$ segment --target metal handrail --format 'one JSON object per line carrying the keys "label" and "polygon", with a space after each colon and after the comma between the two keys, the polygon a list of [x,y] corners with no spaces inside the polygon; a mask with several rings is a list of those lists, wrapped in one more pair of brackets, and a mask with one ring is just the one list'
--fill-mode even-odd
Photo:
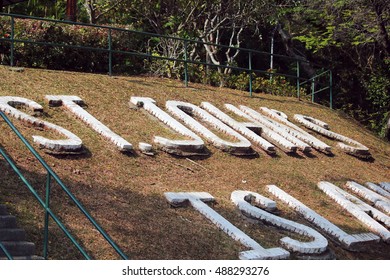
{"label": "metal handrail", "polygon": [[0,243],[0,251],[4,251],[3,252],[7,258],[9,260],[13,260],[12,256],[1,242]]}
{"label": "metal handrail", "polygon": [[[249,73],[249,92],[252,97],[252,91],[253,73],[257,73],[272,76],[277,75],[296,80],[297,97],[300,98],[300,90],[301,86],[313,80],[314,77],[309,78],[305,78],[300,75],[300,64],[305,63],[309,63],[315,66],[319,65],[300,58],[293,58],[288,56],[276,54],[250,49],[226,45],[217,44],[191,39],[152,33],[109,26],[49,19],[23,15],[0,13],[0,16],[6,16],[11,18],[11,34],[10,38],[0,38],[0,42],[8,42],[11,44],[10,65],[14,66],[14,43],[20,43],[33,44],[56,47],[61,47],[75,49],[81,49],[108,53],[108,73],[112,76],[112,66],[113,54],[121,54],[161,60],[174,61],[184,64],[184,75],[185,85],[188,86],[188,64],[199,65],[203,65],[225,69],[229,69]],[[91,47],[59,43],[41,42],[19,39],[15,39],[14,24],[15,26],[15,18],[36,20],[50,22],[73,25],[104,29],[108,31],[108,48],[103,48]],[[138,34],[151,37],[162,38],[179,41],[184,43],[184,59],[164,56],[158,56],[143,52],[122,51],[114,49],[112,45],[112,31],[119,31],[134,34]],[[218,65],[207,62],[188,59],[187,50],[188,43],[192,43],[230,49],[248,53],[248,68],[230,65]],[[252,56],[255,54],[266,55],[270,57],[278,57],[287,60],[296,62],[296,75],[292,75],[280,73],[271,73],[267,70],[255,69],[252,66]],[[330,70],[326,70],[321,74],[330,73],[328,86],[330,95],[332,95],[332,79]],[[332,107],[332,96],[330,98],[330,107]]]}
{"label": "metal handrail", "polygon": [[[332,100],[332,74],[331,70],[325,70],[325,71],[312,77],[301,83],[301,85],[311,82],[311,88],[310,93],[312,102],[314,102],[314,98],[315,94],[322,92],[326,90],[329,90],[330,94],[329,96],[330,100],[329,99],[330,109],[334,108],[333,107]],[[329,82],[326,84],[319,82],[318,79],[324,76],[328,75]],[[315,90],[315,85],[321,85],[322,87],[321,89]]]}
{"label": "metal handrail", "polygon": [[0,148],[0,153],[14,171],[26,186],[45,211],[44,242],[43,257],[47,260],[48,248],[49,220],[50,216],[83,256],[86,259],[92,259],[81,245],[76,240],[57,216],[52,211],[50,207],[50,197],[51,181],[53,178],[60,187],[68,196],[71,200],[84,215],[94,227],[116,252],[121,258],[127,260],[128,258],[118,246],[89,213],[66,186],[54,171],[53,171],[39,154],[18,130],[4,113],[0,110],[0,115],[11,129],[39,162],[47,172],[46,187],[46,196],[45,201],[41,198],[34,188],[23,175],[12,159],[8,156],[4,150]]}
{"label": "metal handrail", "polygon": [[161,34],[154,33],[135,30],[131,30],[122,28],[109,26],[93,24],[88,23],[74,22],[66,20],[60,20],[45,18],[23,15],[3,13],[0,13],[0,16],[7,16],[16,18],[37,20],[51,22],[90,27],[106,29],[108,30],[123,31],[135,34],[146,35],[153,37],[156,37],[181,41],[186,42],[201,44],[225,48],[229,48],[237,50],[255,53],[260,54],[271,55],[275,57],[279,57],[291,60],[309,63],[317,65],[305,59],[299,58],[293,58],[288,56],[277,54],[271,54],[267,52],[251,49],[220,44],[218,44],[192,39],[178,37]]}

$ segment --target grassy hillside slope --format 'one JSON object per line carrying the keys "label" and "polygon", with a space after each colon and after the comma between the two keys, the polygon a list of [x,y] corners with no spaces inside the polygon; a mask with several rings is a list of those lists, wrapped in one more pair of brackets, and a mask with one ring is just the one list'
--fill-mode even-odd
{"label": "grassy hillside slope", "polygon": [[[252,98],[245,92],[193,84],[186,89],[180,81],[143,77],[121,77],[28,69],[21,73],[9,71],[7,67],[0,67],[0,95],[20,96],[29,98],[44,106],[45,112],[43,118],[70,130],[82,139],[86,148],[86,153],[78,156],[54,156],[39,152],[131,259],[235,259],[244,248],[218,229],[192,208],[170,208],[163,195],[165,191],[207,191],[217,199],[214,209],[265,247],[279,246],[279,239],[289,234],[271,226],[256,224],[245,219],[230,201],[230,193],[235,190],[247,190],[260,193],[276,200],[282,216],[307,224],[303,219],[286,207],[265,190],[265,184],[276,184],[348,232],[368,231],[365,227],[325,195],[316,185],[320,180],[327,180],[341,187],[348,179],[361,183],[390,181],[390,145],[376,137],[353,120],[327,108],[292,98],[283,98],[269,95],[257,94]],[[187,101],[197,105],[206,100],[222,110],[224,104],[245,105],[254,109],[264,106],[285,112],[291,121],[294,113],[305,114],[327,122],[332,130],[354,139],[369,147],[373,157],[372,161],[363,161],[346,154],[336,147],[336,142],[310,132],[333,147],[334,157],[314,151],[309,155],[301,154],[290,156],[277,149],[277,155],[272,157],[259,150],[257,156],[249,158],[233,156],[216,149],[209,144],[210,156],[201,158],[178,158],[159,151],[156,156],[150,157],[137,152],[133,156],[119,153],[114,146],[61,107],[49,108],[43,97],[47,94],[77,95],[84,100],[90,113],[136,147],[140,141],[152,143],[153,135],[181,137],[140,110],[131,109],[128,104],[131,96],[153,97],[161,109],[167,100]],[[28,230],[29,239],[42,248],[43,215],[37,204],[1,157],[0,162],[0,203],[8,204],[12,213],[18,216],[20,224]],[[71,230],[96,259],[111,259],[117,257],[101,240],[55,185],[53,189],[52,207],[64,219]],[[0,143],[6,150],[36,187],[43,190],[46,175],[36,161],[17,140],[5,123],[1,122]],[[338,259],[390,259],[390,245],[381,242],[364,252],[352,253],[340,248],[335,242],[330,241],[330,247]],[[56,259],[80,257],[56,226],[52,225],[49,252],[51,258]],[[45,131],[39,131],[13,119],[14,123],[30,141],[32,135],[52,135]]]}

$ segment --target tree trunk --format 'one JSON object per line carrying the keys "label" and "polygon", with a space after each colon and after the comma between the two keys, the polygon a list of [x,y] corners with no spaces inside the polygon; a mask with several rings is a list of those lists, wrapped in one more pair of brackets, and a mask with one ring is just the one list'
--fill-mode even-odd
{"label": "tree trunk", "polygon": [[[297,51],[293,46],[293,43],[291,35],[286,31],[282,29],[280,23],[277,27],[278,32],[283,42],[287,55],[296,59],[307,60],[305,56]],[[304,71],[308,76],[309,77],[313,77],[316,73],[314,68],[309,64],[311,63],[300,63],[301,66]]]}
{"label": "tree trunk", "polygon": [[66,20],[73,21],[73,22],[77,20],[77,15],[76,17],[77,9],[77,1],[75,0],[67,0],[66,7]]}
{"label": "tree trunk", "polygon": [[386,24],[384,19],[383,16],[383,6],[388,4],[386,4],[380,5],[380,3],[374,2],[373,4],[376,15],[377,23],[379,28],[380,40],[379,40],[384,49],[386,53],[386,55],[390,55],[390,39],[386,28]]}
{"label": "tree trunk", "polygon": [[94,7],[95,1],[93,0],[86,0],[84,5],[87,11],[89,18],[89,23],[94,24],[95,24],[97,20],[96,17],[96,8]]}

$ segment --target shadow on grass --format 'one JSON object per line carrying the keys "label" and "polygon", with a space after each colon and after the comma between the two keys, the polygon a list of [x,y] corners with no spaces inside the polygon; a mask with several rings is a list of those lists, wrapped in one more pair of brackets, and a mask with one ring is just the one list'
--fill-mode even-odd
{"label": "shadow on grass", "polygon": [[[151,193],[146,195],[129,189],[120,189],[107,185],[96,184],[92,186],[73,181],[71,178],[65,178],[63,181],[89,212],[114,240],[130,259],[204,259],[237,258],[237,250],[231,250],[237,245],[211,225],[204,227],[204,218],[191,209],[181,209],[180,213],[169,207],[163,195],[159,195]],[[18,224],[27,231],[28,240],[35,243],[37,247],[37,254],[41,256],[43,249],[43,231],[44,211],[22,182],[4,160],[0,159],[0,167],[2,171],[0,175],[0,202],[7,204],[11,213],[18,217]],[[71,233],[93,258],[100,259],[117,259],[118,255],[113,251],[56,183],[52,183],[50,203],[51,210],[59,217]],[[83,257],[51,219],[49,237],[49,259],[83,259]],[[22,173],[34,187],[44,201],[44,188],[46,176],[40,172],[32,172],[21,168]],[[188,224],[188,219],[194,219]],[[187,218],[182,217],[187,213]]]}
{"label": "shadow on grass", "polygon": [[[246,249],[231,239],[191,207],[183,208],[171,208],[168,204],[162,193],[156,193],[153,188],[141,192],[134,189],[130,186],[120,187],[93,182],[89,184],[81,183],[74,178],[63,178],[64,182],[90,213],[125,253],[131,259],[237,259],[239,252]],[[44,212],[30,193],[4,160],[0,158],[0,202],[7,204],[13,214],[17,216],[19,225],[27,230],[29,240],[37,244],[37,254],[43,251],[43,228]],[[69,230],[93,258],[100,259],[117,259],[118,255],[113,251],[57,185],[53,183],[51,193],[51,208],[60,218]],[[279,239],[286,233],[273,227],[254,224],[245,223],[238,211],[217,203],[213,207],[223,216],[267,248],[274,247],[279,247]],[[50,224],[49,247],[49,259],[81,259],[82,257],[58,227],[51,220]],[[367,252],[354,255],[346,252],[335,244],[331,244],[332,249],[339,258],[380,259],[389,259],[389,245],[370,247]],[[36,187],[39,194],[44,197],[45,174],[37,170],[33,171],[21,169],[28,180]]]}

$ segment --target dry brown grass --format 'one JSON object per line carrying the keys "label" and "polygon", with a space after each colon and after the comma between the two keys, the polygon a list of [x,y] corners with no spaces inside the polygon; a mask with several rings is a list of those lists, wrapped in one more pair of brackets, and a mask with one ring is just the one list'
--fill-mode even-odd
{"label": "dry brown grass", "polygon": [[[0,94],[26,97],[36,101],[45,107],[44,119],[65,127],[79,136],[84,143],[88,153],[81,156],[56,157],[40,152],[43,156],[85,206],[131,259],[236,259],[239,250],[244,249],[191,208],[174,209],[169,207],[163,195],[166,191],[207,191],[217,199],[216,210],[266,247],[279,245],[278,240],[287,233],[270,226],[254,224],[244,219],[230,202],[230,192],[240,189],[258,192],[272,198],[263,188],[268,184],[274,184],[280,187],[349,232],[359,232],[368,230],[332,201],[315,186],[319,180],[327,180],[341,186],[348,180],[354,180],[360,183],[390,181],[390,146],[354,121],[324,107],[290,98],[282,98],[269,95],[257,94],[251,99],[246,92],[209,87],[195,84],[186,89],[180,81],[143,77],[121,77],[28,69],[21,73],[11,72],[5,67],[0,67]],[[166,100],[187,101],[197,105],[206,100],[222,110],[224,102],[236,105],[246,105],[254,109],[263,106],[283,111],[291,118],[294,113],[306,114],[327,122],[332,130],[359,141],[371,149],[374,161],[363,161],[343,153],[334,146],[337,142],[315,135],[335,148],[333,158],[315,151],[310,155],[289,156],[278,150],[277,156],[271,157],[260,151],[258,157],[248,158],[232,156],[207,145],[212,155],[202,158],[192,158],[197,164],[183,158],[177,158],[160,151],[154,158],[137,153],[132,156],[121,154],[108,142],[63,108],[49,108],[44,99],[45,94],[63,94],[80,96],[88,106],[87,110],[98,119],[135,146],[141,141],[151,143],[154,135],[181,137],[174,132],[162,126],[139,110],[130,109],[128,103],[131,96],[153,97],[163,109]],[[19,223],[28,230],[30,239],[42,247],[43,214],[36,203],[4,161],[0,158],[0,202],[8,204],[13,213],[19,217]],[[117,257],[102,241],[55,185],[53,189],[52,208],[65,220],[66,224],[93,256],[98,259],[111,259]],[[0,142],[36,187],[43,193],[45,174],[34,159],[26,151],[6,126],[1,122]],[[364,253],[352,253],[342,249],[330,240],[330,247],[339,259],[390,259],[390,246],[381,243]],[[80,257],[53,224],[51,234],[50,257],[56,259]],[[13,120],[15,124],[29,140],[36,134],[48,135]],[[307,224],[303,219],[279,203],[282,216]]]}

